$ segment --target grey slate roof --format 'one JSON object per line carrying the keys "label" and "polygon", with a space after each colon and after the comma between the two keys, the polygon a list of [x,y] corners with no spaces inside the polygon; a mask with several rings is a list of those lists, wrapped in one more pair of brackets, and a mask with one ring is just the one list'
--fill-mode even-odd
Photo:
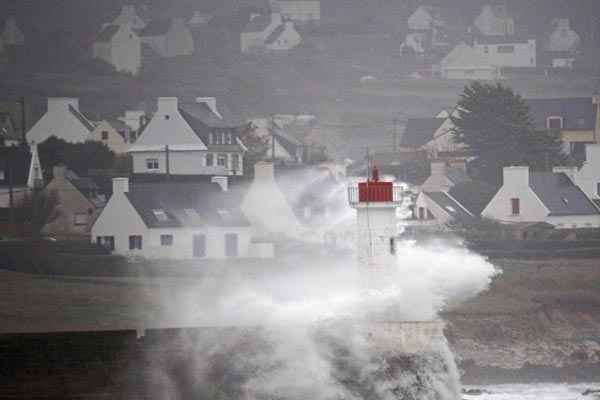
{"label": "grey slate roof", "polygon": [[[249,226],[249,222],[239,208],[240,200],[233,192],[223,192],[218,184],[213,183],[154,182],[133,184],[126,195],[129,200],[147,226],[151,228],[162,227],[205,226],[240,227]],[[163,210],[169,218],[165,221],[158,220],[154,214],[153,210]],[[191,216],[187,210],[195,210]]]}
{"label": "grey slate roof", "polygon": [[473,219],[473,216],[468,213],[452,198],[443,192],[424,192],[428,197],[455,219],[465,221]]}
{"label": "grey slate roof", "polygon": [[568,130],[594,130],[596,114],[595,108],[590,97],[584,97],[582,98],[563,98],[541,99],[527,99],[526,101],[530,109],[530,112],[537,129],[546,129],[546,121],[549,116],[558,116],[563,118],[563,129]]}
{"label": "grey slate roof", "polygon": [[415,148],[419,148],[433,139],[434,134],[440,127],[445,120],[444,118],[409,118],[407,121],[405,130],[400,142],[400,147]]}
{"label": "grey slate roof", "polygon": [[119,30],[120,27],[117,25],[107,25],[98,35],[96,38],[96,42],[109,42],[112,38]]}
{"label": "grey slate roof", "polygon": [[446,173],[446,175],[455,185],[458,184],[469,182],[471,181],[471,179],[463,168],[447,168]]}
{"label": "grey slate roof", "polygon": [[600,214],[600,212],[580,188],[573,183],[564,173],[538,172],[530,172],[530,187],[549,210],[551,216],[578,215],[587,215]]}
{"label": "grey slate roof", "polygon": [[478,181],[470,180],[456,184],[447,192],[458,202],[474,216],[479,216],[483,210],[491,200],[497,192],[497,188],[484,182]]}

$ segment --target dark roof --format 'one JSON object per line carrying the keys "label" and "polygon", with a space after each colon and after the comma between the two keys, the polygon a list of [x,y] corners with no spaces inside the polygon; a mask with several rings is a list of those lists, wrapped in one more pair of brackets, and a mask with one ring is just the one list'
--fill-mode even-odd
{"label": "dark roof", "polygon": [[243,32],[247,33],[258,32],[263,32],[269,25],[271,21],[271,15],[261,15],[255,17],[251,20],[249,22],[244,28]]}
{"label": "dark roof", "polygon": [[164,35],[168,32],[171,27],[172,23],[171,19],[165,18],[160,19],[156,19],[151,21],[139,32],[139,36],[159,36]]}
{"label": "dark roof", "polygon": [[415,148],[419,148],[432,140],[434,134],[440,127],[445,120],[444,118],[409,118],[407,121],[405,130],[400,142],[400,147]]}
{"label": "dark roof", "polygon": [[[161,183],[143,183],[133,184],[126,195],[135,209],[148,227],[216,226],[249,226],[249,222],[239,208],[240,200],[233,192],[223,192],[217,183],[201,183],[163,182]],[[152,210],[163,210],[168,217],[167,221],[159,221]],[[187,210],[194,210],[191,215]]]}
{"label": "dark roof", "polygon": [[112,38],[119,30],[120,27],[117,25],[107,25],[98,35],[96,38],[96,42],[109,42]]}
{"label": "dark roof", "polygon": [[454,218],[460,220],[470,220],[474,218],[463,209],[459,203],[445,193],[443,192],[424,192],[427,196],[445,211]]}
{"label": "dark roof", "polygon": [[458,183],[449,190],[449,194],[474,216],[479,216],[483,210],[491,200],[497,192],[497,188],[484,182],[470,180],[464,182]]}
{"label": "dark roof", "polygon": [[457,184],[465,183],[471,181],[471,179],[467,174],[464,168],[454,167],[456,168],[454,168],[450,167],[452,168],[447,168],[446,173],[447,178],[456,185]]}
{"label": "dark roof", "polygon": [[74,106],[69,105],[69,111],[90,131],[94,130],[94,125],[79,111],[73,107]]}
{"label": "dark roof", "polygon": [[284,32],[285,28],[285,24],[280,24],[278,27],[269,34],[265,40],[265,44],[269,45],[273,43]]}
{"label": "dark roof", "polygon": [[600,212],[580,188],[573,183],[564,173],[540,172],[530,172],[530,187],[549,210],[551,215],[557,216],[566,215],[581,215],[600,214]]}
{"label": "dark roof", "polygon": [[[205,125],[206,127],[215,128],[235,128],[243,126],[245,123],[234,116],[232,112],[223,104],[219,106],[218,111],[222,118],[217,115],[204,103],[191,102],[189,103],[183,103],[179,110],[184,119],[193,118]],[[192,123],[196,123],[193,120]]]}
{"label": "dark roof", "polygon": [[27,149],[23,147],[12,146],[10,147],[0,147],[0,169],[4,171],[4,179],[0,179],[0,186],[7,186],[9,181],[8,180],[7,165],[10,161],[13,173],[12,178],[13,186],[22,186],[26,185],[28,179],[30,162],[31,155]]}
{"label": "dark roof", "polygon": [[553,116],[558,116],[563,118],[563,129],[570,130],[593,130],[595,125],[596,112],[591,97],[585,97],[583,98],[563,98],[541,99],[530,99],[526,100],[529,107],[531,115],[537,129],[546,129],[546,122],[548,117]]}

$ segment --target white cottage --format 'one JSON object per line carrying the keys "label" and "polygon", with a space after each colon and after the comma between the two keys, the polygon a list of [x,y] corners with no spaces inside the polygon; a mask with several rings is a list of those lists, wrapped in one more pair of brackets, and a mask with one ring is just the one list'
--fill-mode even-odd
{"label": "white cottage", "polygon": [[503,185],[482,212],[481,216],[507,223],[530,222],[546,222],[560,229],[600,227],[600,210],[590,198],[564,173],[530,171],[529,167],[523,166],[503,167]]}
{"label": "white cottage", "polygon": [[161,183],[129,184],[128,178],[113,178],[113,194],[92,227],[92,241],[106,247],[114,253],[127,256],[141,256],[148,259],[235,259],[242,258],[272,256],[272,252],[263,253],[259,251],[263,246],[252,241],[250,222],[239,209],[239,199],[216,183],[181,183],[165,182]]}
{"label": "white cottage", "polygon": [[553,21],[554,30],[550,33],[546,47],[546,50],[552,52],[573,52],[579,49],[581,42],[579,34],[571,28],[570,23],[568,18],[560,18]]}
{"label": "white cottage", "polygon": [[283,17],[298,23],[315,23],[320,21],[321,15],[321,4],[320,0],[271,0],[271,7],[272,11],[280,13]]}
{"label": "white cottage", "polygon": [[273,13],[269,16],[255,15],[251,16],[251,19],[241,34],[241,51],[246,52],[272,50],[290,50],[299,45],[303,40],[295,28],[293,21],[285,19],[278,13]]}
{"label": "white cottage", "polygon": [[119,120],[103,120],[96,123],[94,129],[90,135],[90,139],[104,144],[112,151],[116,154],[126,154],[130,146],[131,130],[129,127]]}
{"label": "white cottage", "polygon": [[491,5],[487,4],[482,6],[481,12],[474,21],[474,25],[481,34],[487,36],[500,36],[513,35],[515,32],[515,26],[514,19],[508,15],[507,9],[505,5]]}
{"label": "white cottage", "polygon": [[485,53],[477,50],[463,42],[457,45],[447,56],[442,59],[439,66],[439,73],[442,78],[449,79],[484,80],[494,80],[502,77],[500,68],[490,63]]}
{"label": "white cottage", "polygon": [[137,30],[143,29],[146,25],[145,21],[138,15],[134,5],[123,5],[120,14],[112,21],[111,25],[129,25],[132,29]]}
{"label": "white cottage", "polygon": [[79,102],[77,98],[48,98],[47,109],[46,113],[30,128],[26,135],[26,139],[28,143],[41,143],[53,135],[68,142],[83,142],[89,139],[94,126],[79,110]]}
{"label": "white cottage", "polygon": [[190,55],[194,53],[194,40],[191,31],[183,18],[175,18],[171,19],[160,19],[151,21],[146,27],[139,32],[142,44],[149,46],[159,57],[167,58]]}
{"label": "white cottage", "polygon": [[5,26],[0,38],[4,43],[4,45],[15,46],[21,46],[25,44],[25,35],[18,26],[14,17],[9,17],[6,21]]}
{"label": "white cottage", "polygon": [[243,155],[245,148],[238,136],[240,127],[231,125],[221,117],[216,108],[216,100],[212,98],[198,98],[195,103],[180,108],[177,97],[160,97],[157,102],[157,111],[149,122],[143,129],[135,143],[129,150],[133,158],[133,172],[137,174],[204,175],[243,175]]}
{"label": "white cottage", "polygon": [[535,39],[526,37],[522,38],[511,36],[485,37],[485,36],[476,39],[472,48],[485,59],[490,65],[501,68],[506,67],[523,67],[534,68],[537,64],[537,51]]}
{"label": "white cottage", "polygon": [[135,75],[139,72],[141,65],[141,40],[135,31],[127,24],[111,25],[105,26],[96,39],[92,47],[94,58],[103,60],[114,67],[117,72],[126,72]]}

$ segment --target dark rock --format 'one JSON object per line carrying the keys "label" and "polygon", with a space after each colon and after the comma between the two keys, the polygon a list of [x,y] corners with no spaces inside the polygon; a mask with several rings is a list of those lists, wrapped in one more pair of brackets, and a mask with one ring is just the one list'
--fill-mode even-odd
{"label": "dark rock", "polygon": [[582,395],[586,396],[592,394],[600,394],[600,390],[596,389],[586,389],[583,393],[582,391]]}

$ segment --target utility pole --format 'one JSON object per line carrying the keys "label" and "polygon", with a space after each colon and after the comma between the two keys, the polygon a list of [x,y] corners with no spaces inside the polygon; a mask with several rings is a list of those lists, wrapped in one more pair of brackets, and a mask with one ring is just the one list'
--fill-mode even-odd
{"label": "utility pole", "polygon": [[399,122],[397,117],[394,117],[393,120],[393,152],[396,152],[398,147],[398,137],[397,126],[398,122]]}
{"label": "utility pole", "polygon": [[14,214],[14,206],[13,183],[13,166],[12,160],[13,146],[6,148],[7,152],[6,167],[6,171],[8,183],[9,191],[9,225],[12,227],[15,221]]}
{"label": "utility pole", "polygon": [[26,123],[26,105],[25,96],[20,97],[21,111],[21,126],[22,132],[21,130],[22,138],[22,142],[26,144],[26,134],[27,130]]}

